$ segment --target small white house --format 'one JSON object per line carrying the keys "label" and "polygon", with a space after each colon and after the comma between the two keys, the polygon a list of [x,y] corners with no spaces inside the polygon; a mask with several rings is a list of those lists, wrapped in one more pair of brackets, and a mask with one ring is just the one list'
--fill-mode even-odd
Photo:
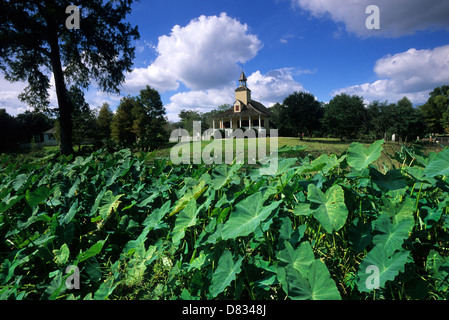
{"label": "small white house", "polygon": [[58,143],[55,137],[55,128],[53,128],[43,133],[43,140],[42,145],[45,146],[57,146],[58,144]]}

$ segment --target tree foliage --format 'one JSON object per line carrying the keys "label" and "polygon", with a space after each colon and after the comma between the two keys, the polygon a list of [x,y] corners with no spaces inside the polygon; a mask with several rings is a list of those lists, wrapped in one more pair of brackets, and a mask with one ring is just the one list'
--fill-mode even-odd
{"label": "tree foliage", "polygon": [[98,131],[98,139],[103,140],[107,140],[111,138],[111,125],[113,117],[113,114],[108,103],[104,103],[100,109],[98,115],[96,122],[97,127]]}
{"label": "tree foliage", "polygon": [[135,105],[135,98],[129,97],[124,97],[121,101],[112,120],[111,127],[111,136],[113,140],[122,146],[129,146],[136,142],[136,137],[135,133],[133,129],[133,116],[132,112]]}
{"label": "tree foliage", "polygon": [[73,107],[72,121],[73,127],[73,143],[81,146],[82,143],[95,140],[97,135],[96,118],[94,112],[90,108],[89,104],[85,100],[83,91],[77,87],[71,87],[68,92],[69,100]]}
{"label": "tree foliage", "polygon": [[342,139],[345,137],[351,139],[356,137],[358,133],[362,132],[366,127],[366,118],[367,114],[364,105],[363,98],[355,95],[351,96],[346,94],[341,94],[336,96],[326,105],[323,120],[323,124],[327,131],[338,136]]}
{"label": "tree foliage", "polygon": [[396,103],[390,104],[387,102],[380,103],[379,101],[375,101],[369,104],[367,108],[368,116],[368,132],[371,137],[378,138],[386,136],[390,137],[395,134],[405,141],[410,140],[414,140],[418,136],[424,136],[426,129],[426,124],[424,120],[424,117],[420,109],[414,108],[411,102],[408,98],[404,97]]}
{"label": "tree foliage", "polygon": [[111,1],[93,0],[82,0],[77,3],[82,17],[80,29],[69,30],[65,24],[67,17],[66,8],[74,3],[68,0],[51,0],[47,1],[33,0],[29,1],[0,1],[0,37],[2,45],[0,49],[0,68],[5,74],[5,78],[10,81],[28,81],[28,86],[19,98],[36,109],[46,109],[49,105],[50,75],[54,75],[59,111],[59,119],[61,127],[61,153],[72,154],[72,107],[67,90],[68,85],[86,89],[93,79],[102,91],[119,92],[119,86],[125,79],[124,73],[131,70],[135,50],[130,41],[139,37],[138,29],[123,21],[131,11],[132,0]]}
{"label": "tree foliage", "polygon": [[111,122],[111,135],[113,139],[123,147],[128,147],[138,142],[140,148],[144,149],[149,148],[153,150],[168,140],[168,135],[165,130],[166,121],[165,116],[166,112],[161,100],[160,94],[148,85],[145,89],[141,90],[139,96],[135,97],[127,97],[122,100]]}
{"label": "tree foliage", "polygon": [[303,133],[308,136],[311,136],[313,132],[319,130],[321,125],[320,120],[323,115],[323,110],[320,103],[315,98],[312,94],[304,92],[295,92],[286,98],[285,98],[282,105],[278,108],[278,127],[281,135],[296,136]]}
{"label": "tree foliage", "polygon": [[449,85],[444,85],[434,89],[430,94],[428,101],[423,105],[420,108],[424,115],[427,126],[428,126],[429,132],[434,133],[438,133],[449,132]]}

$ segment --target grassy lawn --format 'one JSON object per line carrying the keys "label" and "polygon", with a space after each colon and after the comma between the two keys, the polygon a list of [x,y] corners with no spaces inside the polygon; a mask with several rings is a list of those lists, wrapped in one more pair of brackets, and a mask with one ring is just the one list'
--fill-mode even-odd
{"label": "grassy lawn", "polygon": [[[323,154],[334,154],[339,155],[345,152],[353,141],[341,141],[340,139],[328,138],[317,138],[301,140],[293,137],[278,137],[278,145],[276,149],[285,146],[291,147],[298,146],[308,146],[304,151],[296,152],[283,153],[282,157],[293,157],[311,155],[316,158]],[[384,165],[388,168],[398,167],[401,164],[387,155],[393,156],[396,152],[401,150],[401,143],[387,142],[384,143],[382,155],[374,164],[381,169]],[[153,153],[154,158],[169,158],[171,149],[176,146],[182,146],[176,143],[171,143],[158,150]],[[246,164],[248,160],[248,151],[257,146],[260,141],[257,139],[244,139],[244,145],[243,149],[245,162]],[[438,146],[429,146],[423,148],[423,152],[427,154],[431,152],[438,152],[443,149]],[[226,153],[229,153],[229,146],[226,150],[226,140],[221,140],[223,153],[223,163],[224,163]],[[184,151],[188,152],[186,145],[190,145],[191,161],[195,153],[192,142],[184,144]],[[264,139],[266,142],[266,154],[268,155],[270,151],[270,139]],[[236,156],[237,142],[235,138],[233,141],[233,158]],[[210,145],[211,141],[201,141],[201,150]],[[364,147],[369,147],[372,143],[363,143]],[[179,156],[183,155],[180,152]]]}
{"label": "grassy lawn", "polygon": [[[279,137],[278,140],[278,148],[285,146],[293,147],[294,146],[308,146],[307,152],[314,154],[331,153],[340,153],[346,151],[350,143],[346,142],[342,142],[337,139],[323,139],[325,138],[306,140],[300,140],[299,138]],[[156,152],[156,157],[170,157],[170,150],[178,144],[176,143],[170,143],[165,146]],[[258,145],[259,139],[244,139],[244,151],[248,152],[249,148]],[[201,141],[201,148],[202,150],[212,142],[210,141]],[[267,151],[270,151],[270,139],[265,139]],[[236,150],[237,141],[238,140],[234,139],[233,150]],[[222,140],[222,149],[225,150],[226,144],[225,146],[226,140]],[[191,152],[193,155],[193,142],[190,142]]]}
{"label": "grassy lawn", "polygon": [[[339,155],[345,152],[353,141],[341,141],[337,138],[317,138],[300,140],[299,138],[291,137],[279,137],[277,146],[270,147],[270,139],[259,139],[255,138],[247,139],[232,139],[233,145],[230,147],[231,140],[217,140],[215,146],[221,146],[217,143],[221,142],[222,156],[222,163],[227,163],[226,156],[233,160],[238,155],[244,156],[244,162],[248,164],[248,157],[249,151],[254,152],[255,158],[260,159],[257,155],[258,146],[265,144],[266,148],[265,155],[270,155],[270,149],[274,151],[285,146],[289,147],[302,146],[308,147],[304,151],[282,153],[281,157],[302,157],[310,155],[316,158],[323,154],[334,154]],[[201,148],[200,155],[194,148],[194,142],[189,142],[182,144],[172,143],[168,143],[159,149],[152,152],[147,158],[150,163],[155,159],[170,158],[170,153],[173,147],[184,147],[183,152],[190,153],[191,162],[193,162],[193,156],[197,154],[201,160],[201,154],[206,147],[209,152],[212,148],[211,141],[201,141]],[[14,159],[20,162],[33,162],[44,163],[58,153],[60,147],[54,146],[52,147],[44,147],[28,153],[14,154],[10,160]],[[391,158],[396,152],[401,150],[401,143],[385,142],[383,148],[382,156],[373,164],[382,170],[384,165],[389,169],[400,166],[400,163]],[[433,145],[434,146],[421,147],[424,154],[428,154],[431,152],[438,152],[442,150],[441,146]],[[238,142],[239,150],[243,150],[243,155],[236,152]],[[364,147],[368,147],[371,143],[363,143]],[[190,151],[186,151],[189,145]],[[243,149],[240,144],[243,142]],[[184,155],[181,152],[179,156]]]}

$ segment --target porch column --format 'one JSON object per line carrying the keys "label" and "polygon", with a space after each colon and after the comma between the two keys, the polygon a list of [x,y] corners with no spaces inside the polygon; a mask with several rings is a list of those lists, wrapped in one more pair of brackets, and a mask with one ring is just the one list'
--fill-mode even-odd
{"label": "porch column", "polygon": [[213,131],[215,131],[215,120],[213,120]]}
{"label": "porch column", "polygon": [[239,116],[239,128],[242,128],[242,124],[241,113]]}
{"label": "porch column", "polygon": [[230,117],[230,128],[231,130],[233,126],[232,121],[232,117]]}
{"label": "porch column", "polygon": [[220,129],[224,129],[224,121],[222,117],[221,121],[221,125]]}
{"label": "porch column", "polygon": [[259,132],[261,129],[261,116],[259,113]]}
{"label": "porch column", "polygon": [[249,114],[249,129],[251,129],[251,117]]}

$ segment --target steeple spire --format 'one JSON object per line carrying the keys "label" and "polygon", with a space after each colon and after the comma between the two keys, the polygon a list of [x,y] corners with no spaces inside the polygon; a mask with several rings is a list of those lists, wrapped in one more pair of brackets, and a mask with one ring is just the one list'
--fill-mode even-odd
{"label": "steeple spire", "polygon": [[246,105],[251,102],[251,91],[247,86],[247,79],[244,72],[242,71],[240,76],[239,79],[239,87],[235,90],[236,94],[236,100],[242,101],[241,102],[245,105]]}
{"label": "steeple spire", "polygon": [[239,85],[245,87],[247,86],[247,79],[245,75],[243,70],[242,70],[239,80]]}

